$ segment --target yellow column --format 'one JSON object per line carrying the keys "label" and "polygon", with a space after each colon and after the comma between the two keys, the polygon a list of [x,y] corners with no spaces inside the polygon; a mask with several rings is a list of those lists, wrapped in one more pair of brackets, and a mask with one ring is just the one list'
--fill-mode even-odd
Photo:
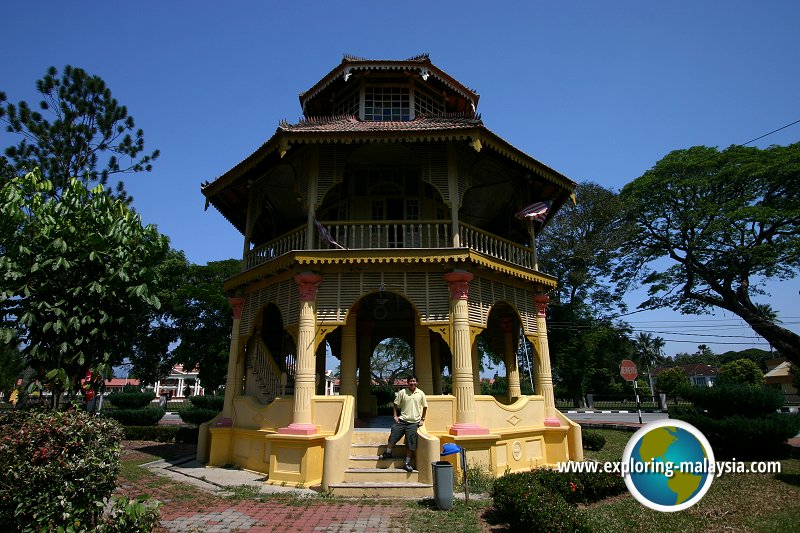
{"label": "yellow column", "polygon": [[534,299],[537,309],[537,339],[538,341],[536,366],[537,364],[536,384],[537,392],[544,397],[545,407],[545,426],[550,426],[557,427],[561,425],[559,419],[556,415],[556,410],[550,361],[546,319],[546,308],[549,301],[549,297],[545,295],[536,295]]}
{"label": "yellow column", "polygon": [[359,365],[359,372],[357,402],[357,412],[359,417],[372,415],[371,384],[371,371],[370,366],[372,351],[372,336],[373,322],[367,321],[363,321],[358,323],[359,349],[358,357]]}
{"label": "yellow column", "polygon": [[431,343],[431,360],[433,379],[433,389],[431,394],[436,395],[441,395],[442,391],[442,378],[441,355],[440,349],[441,345],[438,338],[434,338],[435,334],[431,334],[429,339]]}
{"label": "yellow column", "polygon": [[425,325],[416,324],[415,329],[414,366],[418,381],[418,387],[426,394],[433,394],[433,383],[431,359],[431,351],[429,330]]}
{"label": "yellow column", "polygon": [[342,329],[341,355],[340,378],[340,395],[357,396],[356,385],[356,351],[357,347],[356,342],[356,327],[355,318],[350,317]]}
{"label": "yellow column", "polygon": [[295,276],[295,281],[298,287],[300,304],[299,315],[299,325],[297,341],[297,356],[295,380],[293,414],[292,422],[289,426],[277,429],[279,434],[308,435],[317,433],[317,427],[312,424],[311,399],[315,391],[315,361],[316,295],[318,286],[322,279],[319,275],[311,273],[302,273]]}
{"label": "yellow column", "polygon": [[218,427],[228,427],[232,426],[233,401],[239,390],[241,379],[236,377],[242,374],[238,371],[238,367],[243,366],[240,361],[239,338],[239,333],[243,306],[245,302],[245,298],[237,297],[228,299],[232,309],[233,323],[229,354],[228,369],[226,381],[225,394],[222,416],[215,424]]}
{"label": "yellow column", "polygon": [[453,393],[456,398],[456,422],[449,430],[450,434],[457,435],[473,435],[488,434],[489,429],[480,427],[476,422],[477,418],[474,391],[471,348],[471,338],[469,325],[468,308],[469,281],[473,280],[473,276],[470,272],[456,271],[445,274],[444,278],[448,284],[450,292],[450,311],[453,341],[452,343],[453,357],[452,369]]}
{"label": "yellow column", "polygon": [[503,317],[500,322],[500,327],[504,334],[504,358],[506,370],[507,390],[509,401],[513,401],[521,396],[520,377],[517,356],[514,347],[515,343],[513,322],[511,317]]}

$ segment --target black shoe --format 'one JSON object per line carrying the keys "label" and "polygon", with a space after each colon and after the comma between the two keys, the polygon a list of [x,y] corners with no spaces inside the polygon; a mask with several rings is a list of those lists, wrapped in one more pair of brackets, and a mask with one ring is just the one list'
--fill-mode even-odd
{"label": "black shoe", "polygon": [[392,459],[392,453],[388,451],[386,451],[381,455],[379,457],[380,459],[384,459],[384,460],[388,459]]}
{"label": "black shoe", "polygon": [[404,469],[408,472],[410,473],[413,472],[413,468],[410,463],[406,463],[404,466]]}

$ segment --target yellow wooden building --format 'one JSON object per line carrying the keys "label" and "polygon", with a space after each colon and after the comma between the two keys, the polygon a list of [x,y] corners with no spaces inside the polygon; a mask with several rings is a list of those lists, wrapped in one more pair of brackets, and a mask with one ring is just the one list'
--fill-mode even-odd
{"label": "yellow wooden building", "polygon": [[[433,462],[439,459],[443,443],[454,442],[468,450],[469,462],[482,464],[496,475],[582,457],[581,429],[555,409],[544,311],[556,279],[538,270],[534,235],[573,194],[576,183],[509,144],[485,126],[476,111],[479,95],[435,66],[425,55],[403,60],[371,60],[349,56],[299,97],[304,119],[295,124],[283,123],[262,146],[219,178],[201,187],[207,201],[244,235],[242,272],[225,283],[234,312],[224,412],[202,429],[198,453],[212,465],[231,464],[268,474],[269,482],[321,487],[341,494],[430,494]],[[370,395],[370,359],[377,344],[390,337],[403,339],[412,347],[419,386],[428,396],[429,410],[417,453],[417,470],[410,474],[377,456],[389,432],[355,431],[356,421],[375,414],[375,398]],[[480,395],[477,340],[479,335],[506,360],[509,395],[503,399]],[[521,395],[516,353],[520,331],[534,345],[535,395]],[[323,394],[326,345],[340,361],[340,396]],[[515,217],[515,213],[539,201],[549,207],[540,222]],[[441,394],[444,368],[452,377],[452,394]]]}

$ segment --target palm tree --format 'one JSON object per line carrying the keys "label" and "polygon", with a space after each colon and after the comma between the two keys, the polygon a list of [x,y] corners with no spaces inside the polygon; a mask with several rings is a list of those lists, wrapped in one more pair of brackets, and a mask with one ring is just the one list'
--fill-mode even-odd
{"label": "palm tree", "polygon": [[[774,324],[781,324],[782,322],[778,318],[777,311],[772,308],[769,304],[760,303],[756,305],[757,310],[764,320]],[[774,351],[773,350],[772,344],[770,342],[770,352]]]}
{"label": "palm tree", "polygon": [[652,372],[652,368],[664,362],[663,349],[665,343],[664,339],[660,337],[655,337],[650,333],[640,332],[634,340],[634,345],[636,349],[637,353],[638,364],[647,370],[651,392],[653,395],[654,387]]}

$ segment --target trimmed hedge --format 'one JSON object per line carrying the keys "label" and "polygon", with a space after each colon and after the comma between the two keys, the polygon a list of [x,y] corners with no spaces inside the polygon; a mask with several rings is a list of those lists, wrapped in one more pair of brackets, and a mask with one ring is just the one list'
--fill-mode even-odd
{"label": "trimmed hedge", "polygon": [[781,456],[788,451],[785,441],[800,432],[800,416],[795,414],[779,413],[772,413],[758,417],[747,417],[735,415],[718,418],[713,418],[695,408],[669,408],[669,417],[687,422],[694,426],[706,436],[717,458],[727,458],[754,459]]}
{"label": "trimmed hedge", "polygon": [[147,407],[155,398],[155,394],[152,392],[115,392],[108,395],[107,399],[115,408],[124,409],[135,409]]}
{"label": "trimmed hedge", "polygon": [[778,456],[786,451],[785,441],[800,432],[800,416],[775,412],[783,403],[783,397],[778,391],[751,385],[724,384],[710,388],[688,387],[680,394],[693,403],[693,407],[670,406],[669,417],[682,420],[694,426],[705,435],[717,456],[721,458],[731,458],[754,459]]}
{"label": "trimmed hedge", "polygon": [[512,531],[553,532],[581,532],[590,531],[583,513],[577,509],[577,503],[590,503],[624,492],[626,488],[623,478],[614,474],[600,473],[563,473],[547,469],[539,469],[529,472],[508,474],[496,480],[492,490],[494,505],[498,515],[506,518]]}
{"label": "trimmed hedge", "polygon": [[598,451],[602,450],[606,443],[606,438],[602,435],[598,433],[594,432],[590,430],[583,430],[582,433],[583,448],[594,451]]}
{"label": "trimmed hedge", "polygon": [[198,428],[181,427],[172,425],[170,426],[165,425],[163,426],[123,426],[124,439],[129,440],[138,440],[170,443],[174,442],[179,443],[196,444],[198,440],[198,436],[199,432]]}
{"label": "trimmed hedge", "polygon": [[178,414],[185,423],[189,424],[198,425],[207,422],[216,417],[219,411],[212,409],[208,409],[196,407],[188,407],[179,410]]}
{"label": "trimmed hedge", "polygon": [[75,531],[95,531],[101,529],[103,508],[115,487],[118,473],[122,430],[116,422],[76,410],[68,411],[16,410],[0,413],[0,469],[3,473],[4,481],[0,486],[0,522],[6,530],[29,531],[56,531],[58,527],[71,528]]}
{"label": "trimmed hedge", "polygon": [[194,407],[205,409],[212,409],[218,412],[222,411],[224,402],[224,395],[208,395],[206,396],[194,396],[189,398],[189,400]]}
{"label": "trimmed hedge", "polygon": [[127,426],[139,426],[156,425],[161,418],[165,415],[166,411],[162,408],[119,409],[112,408],[102,410],[102,416],[114,419],[121,424]]}
{"label": "trimmed hedge", "polygon": [[732,384],[712,387],[687,387],[681,390],[681,397],[692,402],[695,408],[703,411],[712,418],[720,418],[732,415],[756,418],[774,413],[783,405],[784,399],[783,395],[777,390],[747,385],[739,385]]}

